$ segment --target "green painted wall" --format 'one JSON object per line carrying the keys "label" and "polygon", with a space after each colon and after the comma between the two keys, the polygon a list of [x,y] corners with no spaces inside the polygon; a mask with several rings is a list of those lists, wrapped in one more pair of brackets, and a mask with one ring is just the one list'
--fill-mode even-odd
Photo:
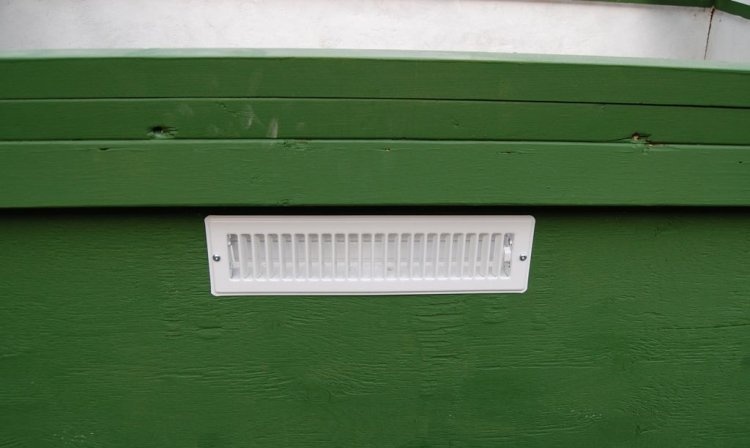
{"label": "green painted wall", "polygon": [[[0,447],[308,447],[312,446],[475,447],[750,447],[750,252],[750,66],[595,58],[478,54],[224,50],[9,54],[0,61]],[[526,294],[366,297],[247,297],[218,299],[210,296],[203,219],[209,213],[532,213],[537,220],[530,285]]]}
{"label": "green painted wall", "polygon": [[309,447],[313,446],[578,447],[750,447],[750,212],[746,209],[481,209],[491,213],[533,213],[538,220],[529,292],[522,295],[351,297],[252,297],[216,299],[209,292],[202,218],[215,210],[185,209],[4,211],[0,216],[0,251],[3,255],[0,295],[0,446],[70,447]]}

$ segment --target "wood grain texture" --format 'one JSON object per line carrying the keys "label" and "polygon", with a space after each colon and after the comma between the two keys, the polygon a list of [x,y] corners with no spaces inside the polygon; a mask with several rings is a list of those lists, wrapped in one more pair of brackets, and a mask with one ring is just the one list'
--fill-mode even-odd
{"label": "wood grain texture", "polygon": [[0,100],[0,140],[25,140],[149,139],[154,137],[153,129],[163,129],[170,137],[194,139],[239,138],[333,139],[512,140],[603,142],[628,141],[635,133],[652,142],[699,144],[750,144],[750,109],[701,107],[519,102],[421,100],[262,99],[216,99],[46,100]]}
{"label": "wood grain texture", "polygon": [[230,141],[157,140],[20,143],[0,143],[0,207],[186,206],[391,205],[657,205],[750,206],[750,146],[651,145],[642,142],[611,144],[503,142],[403,141],[344,141],[244,140]]}
{"label": "wood grain texture", "polygon": [[4,254],[0,290],[0,446],[219,447],[240,446],[515,447],[748,447],[750,440],[750,272],[746,259],[750,249],[750,213],[743,211],[588,210],[562,211],[527,209],[538,218],[529,292],[522,295],[477,295],[390,297],[255,297],[216,299],[209,294],[202,218],[211,210],[174,211],[3,212],[0,216],[0,250]]}
{"label": "wood grain texture", "polygon": [[439,99],[610,103],[749,107],[750,103],[750,70],[747,66],[717,63],[611,58],[536,56],[473,53],[291,50],[160,50],[156,51],[108,51],[7,53],[0,57],[0,99],[239,97]]}

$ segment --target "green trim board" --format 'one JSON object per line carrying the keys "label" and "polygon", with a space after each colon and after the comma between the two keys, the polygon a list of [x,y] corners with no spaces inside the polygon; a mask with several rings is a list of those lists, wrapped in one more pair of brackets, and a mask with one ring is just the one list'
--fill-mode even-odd
{"label": "green trim board", "polygon": [[742,17],[746,19],[750,19],[750,5],[743,3],[731,0],[716,0],[716,9],[720,10],[727,13]]}
{"label": "green trim board", "polygon": [[140,51],[7,53],[0,58],[0,99],[184,98],[189,97],[220,98],[325,98],[434,99],[683,105],[694,106],[750,107],[750,65],[697,62],[653,61],[639,59],[510,55],[475,53],[387,52],[357,52],[270,50],[160,51]]}
{"label": "green trim board", "polygon": [[113,140],[132,139],[145,140],[157,137],[196,139],[252,139],[269,138],[292,139],[406,139],[429,140],[516,140],[606,142],[627,141],[636,135],[653,142],[664,143],[750,145],[750,108],[624,105],[614,104],[427,100],[339,99],[253,99],[191,98],[187,99],[46,100],[0,100],[0,140]]}
{"label": "green trim board", "polygon": [[750,146],[654,145],[643,142],[600,144],[589,143],[485,142],[374,140],[157,140],[149,141],[0,142],[0,207],[202,206],[242,206],[471,205],[623,205],[750,206]]}
{"label": "green trim board", "polygon": [[600,2],[624,3],[654,5],[680,6],[689,7],[698,7],[709,8],[713,7],[721,11],[740,16],[744,18],[750,18],[750,5],[740,2],[732,0],[590,0]]}
{"label": "green trim board", "polygon": [[589,0],[599,2],[622,3],[640,4],[653,5],[665,5],[672,6],[695,7],[709,8],[714,6],[715,0]]}
{"label": "green trim board", "polygon": [[537,219],[530,287],[523,296],[469,295],[390,297],[290,297],[214,298],[209,293],[202,209],[0,211],[0,248],[4,261],[0,283],[0,347],[0,422],[3,441],[9,446],[204,447],[248,446],[285,447],[610,447],[676,448],[717,446],[750,447],[750,279],[746,260],[750,249],[750,210],[682,209],[530,209]]}

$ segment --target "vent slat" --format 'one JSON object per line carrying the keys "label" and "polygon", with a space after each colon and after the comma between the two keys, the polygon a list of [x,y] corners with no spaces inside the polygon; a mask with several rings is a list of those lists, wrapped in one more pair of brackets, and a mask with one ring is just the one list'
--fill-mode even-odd
{"label": "vent slat", "polygon": [[331,234],[331,241],[330,245],[331,249],[331,274],[330,279],[336,279],[337,277],[337,234]]}
{"label": "vent slat", "polygon": [[317,252],[316,257],[318,264],[318,278],[323,281],[324,275],[324,267],[323,252],[323,248],[322,235],[317,235],[316,237],[318,244]]}
{"label": "vent slat", "polygon": [[391,243],[391,234],[385,233],[383,236],[383,241],[382,245],[383,249],[383,260],[382,279],[384,280],[388,278],[388,273],[390,265],[390,257],[392,256]]}
{"label": "vent slat", "polygon": [[511,274],[511,260],[513,248],[514,233],[507,233],[503,236],[502,259],[502,269],[504,277],[509,277]]}
{"label": "vent slat", "polygon": [[240,276],[242,279],[246,279],[248,275],[247,269],[248,269],[247,264],[249,260],[246,254],[246,235],[240,233],[238,243],[238,251],[240,267]]}
{"label": "vent slat", "polygon": [[395,278],[400,278],[401,274],[401,265],[402,249],[402,245],[403,233],[396,233],[396,259],[394,273]]}
{"label": "vent slat", "polygon": [[296,256],[297,242],[296,235],[292,233],[290,242],[291,248],[291,255],[292,263],[291,261],[292,271],[292,279],[296,280],[298,278],[297,273],[297,254]]}
{"label": "vent slat", "polygon": [[467,260],[467,266],[468,278],[472,279],[476,277],[476,261],[478,246],[478,239],[476,234],[471,234],[469,242],[469,256]]}
{"label": "vent slat", "polygon": [[448,253],[446,267],[446,277],[450,279],[452,275],[453,259],[453,245],[454,233],[449,233],[448,236]]}
{"label": "vent slat", "polygon": [[498,256],[499,252],[498,247],[498,242],[502,238],[502,234],[493,233],[490,239],[490,257],[489,272],[491,276],[499,275],[500,270],[498,268]]}
{"label": "vent slat", "polygon": [[361,281],[364,276],[363,274],[364,270],[364,262],[365,258],[363,254],[362,253],[362,248],[363,242],[361,241],[365,238],[362,238],[362,234],[361,233],[357,235],[357,240],[359,244],[359,248],[357,251],[357,256],[359,259],[359,270],[357,271],[357,275]]}
{"label": "vent slat", "polygon": [[261,268],[260,260],[261,258],[260,249],[258,243],[258,234],[250,234],[250,252],[253,260],[252,277],[253,280],[258,280],[260,276]]}
{"label": "vent slat", "polygon": [[278,271],[279,275],[279,280],[284,280],[286,273],[286,265],[285,267],[286,260],[284,254],[284,249],[283,251],[284,242],[283,235],[275,235],[273,239],[276,244],[278,257],[278,263],[279,267]]}
{"label": "vent slat", "polygon": [[348,233],[344,234],[344,278],[349,281],[349,265],[350,267],[349,260],[349,234]]}
{"label": "vent slat", "polygon": [[424,280],[426,271],[425,267],[426,261],[426,252],[427,246],[426,239],[427,235],[422,233],[419,234],[420,248],[421,256],[418,261],[419,278]]}
{"label": "vent slat", "polygon": [[440,255],[440,250],[441,240],[442,234],[436,234],[435,248],[434,265],[433,278],[439,278]]}
{"label": "vent slat", "polygon": [[414,236],[416,236],[412,233],[409,237],[409,244],[410,242],[409,251],[409,279],[414,278]]}
{"label": "vent slat", "polygon": [[464,278],[464,262],[466,255],[466,240],[467,236],[461,233],[460,237],[461,249],[459,263],[459,279]]}
{"label": "vent slat", "polygon": [[266,234],[264,240],[266,255],[265,263],[266,267],[266,272],[267,280],[272,280],[274,277],[274,255],[272,251],[273,247],[272,245],[271,234]]}
{"label": "vent slat", "polygon": [[490,272],[489,268],[490,264],[490,246],[491,236],[485,233],[484,236],[484,242],[481,247],[484,247],[484,255],[482,258],[482,277],[490,277]]}
{"label": "vent slat", "polygon": [[305,233],[305,249],[306,253],[305,257],[306,263],[306,278],[311,279],[315,276],[315,267],[313,264],[313,257],[315,249],[313,245],[312,235]]}
{"label": "vent slat", "polygon": [[370,277],[371,279],[375,277],[375,234],[369,234],[368,237],[369,242],[370,266],[369,265]]}

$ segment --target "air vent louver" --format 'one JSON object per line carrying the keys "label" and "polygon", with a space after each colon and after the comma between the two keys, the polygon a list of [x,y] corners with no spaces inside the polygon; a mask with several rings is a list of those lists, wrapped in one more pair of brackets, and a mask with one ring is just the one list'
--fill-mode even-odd
{"label": "air vent louver", "polygon": [[208,216],[206,222],[213,294],[219,295],[318,294],[401,294],[477,292],[524,292],[527,283],[533,233],[534,218],[527,216]]}

